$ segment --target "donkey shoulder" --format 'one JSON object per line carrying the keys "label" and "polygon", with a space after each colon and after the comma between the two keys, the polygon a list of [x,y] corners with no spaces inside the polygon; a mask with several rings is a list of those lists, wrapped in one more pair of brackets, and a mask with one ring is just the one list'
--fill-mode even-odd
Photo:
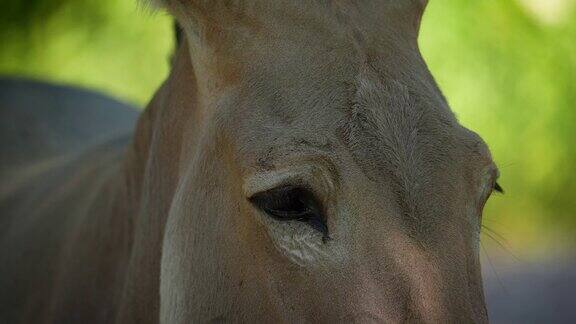
{"label": "donkey shoulder", "polygon": [[[74,310],[65,313],[78,322],[74,316],[93,316],[101,322],[109,322],[113,301],[111,290],[115,283],[113,276],[104,270],[93,272],[104,264],[116,264],[109,260],[125,251],[116,247],[104,259],[97,252],[112,241],[121,218],[114,218],[110,205],[117,194],[116,181],[123,181],[118,176],[126,146],[130,143],[130,133],[137,117],[136,109],[94,92],[33,81],[0,79],[0,323],[37,322],[62,322],[59,317],[51,321],[43,318],[62,315],[52,310],[74,306]],[[74,259],[67,259],[69,251],[77,251]],[[105,231],[94,224],[106,223]],[[82,291],[86,287],[91,287],[88,296]],[[122,271],[119,267],[109,271]],[[63,296],[75,296],[67,300]]]}
{"label": "donkey shoulder", "polygon": [[28,80],[0,78],[0,168],[4,169],[17,165],[85,148],[105,139],[129,132],[133,128],[138,114],[137,110],[133,107],[95,92],[72,87],[55,85],[43,82]]}

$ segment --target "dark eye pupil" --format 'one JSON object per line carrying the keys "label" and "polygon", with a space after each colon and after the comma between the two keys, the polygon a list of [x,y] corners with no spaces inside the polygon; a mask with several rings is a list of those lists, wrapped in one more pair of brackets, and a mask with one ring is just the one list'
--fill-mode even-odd
{"label": "dark eye pupil", "polygon": [[309,212],[310,212],[310,208],[308,207],[308,203],[311,203],[307,192],[300,188],[289,188],[285,189],[279,189],[276,193],[271,195],[270,208],[273,209],[279,213],[284,213],[288,215],[299,216],[297,215],[303,216]]}
{"label": "dark eye pupil", "polygon": [[313,198],[311,199],[309,193],[305,189],[297,187],[282,187],[257,194],[250,198],[250,201],[258,207],[272,216],[279,219],[299,219],[306,217],[311,211],[311,207],[309,203],[313,202]]}
{"label": "dark eye pupil", "polygon": [[266,191],[255,195],[250,198],[250,202],[273,218],[279,220],[288,221],[292,220],[306,222],[315,229],[321,231],[326,237],[327,233],[327,229],[324,218],[322,214],[320,205],[311,192],[306,188],[290,186],[285,186]]}

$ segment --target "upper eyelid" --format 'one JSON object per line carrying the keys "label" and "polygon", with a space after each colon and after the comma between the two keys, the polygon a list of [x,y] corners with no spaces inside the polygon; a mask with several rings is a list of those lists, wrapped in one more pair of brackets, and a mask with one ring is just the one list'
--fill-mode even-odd
{"label": "upper eyelid", "polygon": [[493,161],[486,171],[483,172],[488,172],[488,173],[491,177],[494,183],[500,178],[500,171],[496,164]]}
{"label": "upper eyelid", "polygon": [[[332,172],[332,168],[327,167],[324,163],[313,164],[307,163],[298,165],[289,169],[280,169],[272,171],[257,172],[248,177],[243,186],[243,191],[247,197],[276,188],[284,186],[298,186],[307,188],[319,198],[334,191],[337,180]],[[311,161],[309,158],[305,161]]]}
{"label": "upper eyelid", "polygon": [[491,178],[492,178],[492,182],[491,191],[495,191],[500,193],[504,193],[504,189],[502,188],[498,182],[498,181],[500,177],[500,171],[499,169],[493,161],[490,173],[492,173]]}
{"label": "upper eyelid", "polygon": [[250,197],[276,188],[288,186],[297,184],[300,177],[297,173],[285,172],[280,171],[278,172],[273,172],[259,173],[252,176],[245,184],[243,189],[247,197]]}

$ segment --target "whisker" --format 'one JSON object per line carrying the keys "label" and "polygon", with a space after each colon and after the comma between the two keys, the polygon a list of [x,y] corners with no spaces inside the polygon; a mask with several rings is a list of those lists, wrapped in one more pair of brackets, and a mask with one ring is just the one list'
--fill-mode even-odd
{"label": "whisker", "polygon": [[498,164],[498,169],[506,169],[510,167],[514,167],[518,165],[518,162],[509,162],[505,164]]}
{"label": "whisker", "polygon": [[491,219],[490,217],[484,217],[483,219],[483,223],[486,222],[495,223],[493,224],[500,225],[505,225],[501,218],[499,218],[495,217]]}
{"label": "whisker", "polygon": [[489,255],[486,249],[482,243],[481,241],[480,243],[482,251],[483,249],[484,254],[486,257],[490,267],[499,285],[504,292],[504,293],[510,297],[510,293],[509,292],[503,283],[495,268]]}
{"label": "whisker", "polygon": [[491,228],[483,224],[482,223],[482,228],[488,231],[492,234],[494,235],[499,239],[503,241],[503,243],[509,244],[507,243],[509,243],[507,239],[501,234],[497,232]]}
{"label": "whisker", "polygon": [[522,262],[522,261],[516,254],[511,251],[511,247],[506,244],[502,243],[501,241],[497,239],[499,237],[506,243],[507,240],[500,234],[482,224],[482,228],[487,230],[482,232],[482,234],[484,234],[495,242],[496,242],[499,247],[510,255],[514,260],[518,262]]}

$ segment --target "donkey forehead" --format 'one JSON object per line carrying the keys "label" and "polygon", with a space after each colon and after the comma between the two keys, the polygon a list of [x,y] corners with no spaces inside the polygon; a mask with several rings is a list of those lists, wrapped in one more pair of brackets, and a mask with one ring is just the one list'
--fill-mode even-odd
{"label": "donkey forehead", "polygon": [[[441,239],[425,230],[437,227],[448,220],[457,225],[469,219],[457,213],[470,204],[480,188],[483,170],[492,164],[487,148],[477,135],[461,127],[446,107],[398,80],[391,79],[379,80],[361,73],[352,90],[337,92],[331,95],[322,92],[295,97],[287,107],[276,99],[251,105],[248,109],[238,108],[241,113],[234,118],[241,126],[233,129],[247,181],[261,174],[274,179],[256,185],[261,190],[290,178],[316,188],[329,184],[341,188],[352,188],[358,179],[368,179],[372,189],[369,193],[385,199],[400,213],[409,217],[398,218],[412,234],[430,242]],[[426,213],[434,213],[442,217],[428,217]],[[247,190],[245,194],[249,195],[259,190]]]}
{"label": "donkey forehead", "polygon": [[322,75],[312,82],[305,78],[293,82],[281,72],[288,80],[280,81],[266,77],[261,82],[249,83],[238,95],[239,99],[227,113],[242,126],[235,129],[235,136],[244,152],[252,156],[252,163],[268,169],[273,163],[289,158],[300,159],[300,155],[333,154],[338,146],[344,146],[366,175],[375,180],[394,177],[405,183],[413,181],[406,176],[425,178],[431,174],[445,171],[455,173],[458,164],[464,160],[478,161],[478,166],[468,163],[473,170],[492,163],[486,144],[478,135],[460,126],[445,102],[423,85],[406,80],[383,76],[369,68],[362,68],[351,75],[349,82],[344,82],[340,79]]}

